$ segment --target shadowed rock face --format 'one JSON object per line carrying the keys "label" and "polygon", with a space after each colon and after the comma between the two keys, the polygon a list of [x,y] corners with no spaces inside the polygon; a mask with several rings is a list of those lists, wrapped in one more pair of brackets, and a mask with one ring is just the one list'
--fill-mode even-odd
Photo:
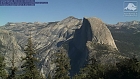
{"label": "shadowed rock face", "polygon": [[117,48],[115,44],[114,40],[111,34],[111,33],[107,27],[100,19],[96,18],[84,18],[83,21],[81,28],[76,30],[75,31],[74,37],[70,43],[70,47],[69,54],[71,61],[72,70],[71,71],[71,75],[72,75],[79,71],[79,68],[83,66],[85,64],[88,57],[89,52],[87,48],[88,47],[88,43],[87,45],[85,44],[89,41],[91,41],[91,43],[97,43],[104,44],[108,45],[114,49],[118,50],[117,49]]}
{"label": "shadowed rock face", "polygon": [[86,46],[86,42],[89,41],[95,42],[103,44],[106,44],[111,46],[116,49],[118,48],[116,46],[114,40],[109,29],[107,27],[100,19],[96,18],[84,18],[83,21],[83,23],[80,29],[75,31],[75,35],[74,40],[76,47],[81,50],[81,49],[85,47],[82,46]]}
{"label": "shadowed rock face", "polygon": [[[52,73],[55,66],[52,63],[54,53],[58,53],[56,51],[58,47],[60,47],[64,42],[69,40],[73,38],[75,30],[76,29],[77,29],[81,26],[82,22],[82,20],[74,17],[70,16],[61,21],[53,22],[44,23],[36,22],[32,23],[30,22],[12,23],[7,23],[5,26],[1,27],[0,28],[6,29],[3,31],[0,30],[0,46],[1,44],[6,46],[6,48],[1,49],[4,50],[6,50],[7,47],[7,44],[11,50],[13,47],[12,43],[16,45],[17,43],[17,48],[19,45],[19,50],[16,55],[20,55],[20,53],[22,53],[24,54],[23,48],[25,48],[26,43],[27,45],[27,40],[29,37],[30,32],[31,32],[32,40],[33,43],[37,53],[37,58],[38,58],[40,62],[39,64],[41,72],[45,75],[49,74],[47,73]],[[8,51],[0,51],[5,54],[6,52],[8,53],[6,54],[10,56],[8,60],[6,60],[8,63],[12,55],[12,50],[10,52],[10,50]],[[9,35],[9,32],[10,30],[12,35]],[[17,59],[21,59],[21,57],[16,57]],[[6,31],[8,33],[2,33]],[[2,37],[4,36],[5,38]],[[15,47],[16,49],[16,46]]]}
{"label": "shadowed rock face", "polygon": [[[5,45],[5,47],[8,47],[6,46],[8,43],[9,48],[12,49],[14,43],[14,47],[17,48],[18,53],[17,59],[20,59],[21,55],[22,57],[24,53],[23,49],[27,43],[27,40],[29,36],[29,32],[31,29],[32,38],[34,46],[36,49],[38,54],[37,57],[40,61],[39,66],[40,64],[40,69],[43,74],[46,75],[49,73],[53,73],[53,70],[55,66],[51,61],[53,60],[53,54],[55,53],[59,46],[63,45],[61,44],[69,43],[69,56],[71,60],[72,71],[70,72],[73,74],[79,71],[80,67],[81,67],[85,64],[89,54],[89,50],[87,48],[88,46],[87,41],[110,45],[113,48],[117,49],[116,45],[115,45],[114,41],[110,32],[106,26],[100,19],[94,18],[84,18],[83,21],[74,17],[71,16],[59,22],[39,23],[40,22],[30,23],[23,22],[21,23],[8,23],[4,26],[2,28],[6,29],[3,31],[0,30],[0,45]],[[10,51],[6,51],[9,53],[6,55],[10,55],[10,57],[12,56]],[[12,35],[9,34],[9,31],[12,31],[10,32]],[[4,49],[1,50],[6,50],[6,48],[2,48]],[[3,51],[2,51],[2,53],[7,53]],[[6,61],[8,62],[10,59]],[[5,38],[2,37],[6,36],[5,37]],[[5,31],[6,33],[3,32]]]}

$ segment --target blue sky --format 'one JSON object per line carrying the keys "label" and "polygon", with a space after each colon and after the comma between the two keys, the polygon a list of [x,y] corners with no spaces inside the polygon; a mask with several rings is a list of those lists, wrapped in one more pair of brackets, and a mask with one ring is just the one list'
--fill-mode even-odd
{"label": "blue sky", "polygon": [[[8,22],[33,22],[37,21],[42,22],[46,22],[59,21],[64,19],[68,17],[69,16],[73,16],[77,18],[81,19],[84,17],[97,17],[101,19],[102,19],[103,22],[111,24],[115,24],[118,22],[122,22],[135,20],[140,21],[140,0],[36,0],[36,2],[39,1],[39,2],[44,1],[49,3],[47,4],[37,4],[34,6],[0,6],[0,26],[5,24]],[[133,17],[124,16],[124,11],[123,13],[124,6],[123,8],[124,1],[137,1],[138,3],[137,8],[138,6],[138,12],[137,16]]]}

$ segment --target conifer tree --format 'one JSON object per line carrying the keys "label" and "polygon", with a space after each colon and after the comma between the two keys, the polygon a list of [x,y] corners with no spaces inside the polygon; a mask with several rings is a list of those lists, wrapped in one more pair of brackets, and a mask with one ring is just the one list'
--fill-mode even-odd
{"label": "conifer tree", "polygon": [[23,72],[25,73],[22,74],[22,78],[25,79],[43,79],[43,78],[40,74],[38,70],[36,65],[37,63],[38,62],[36,57],[35,56],[36,54],[33,48],[33,46],[31,38],[31,36],[28,40],[28,44],[25,46],[27,46],[25,50],[26,57],[22,59],[25,60],[24,64],[20,67],[23,68]]}
{"label": "conifer tree", "polygon": [[134,57],[130,59],[126,59],[118,63],[117,62],[117,66],[118,70],[117,69],[118,74],[116,74],[120,76],[118,77],[121,79],[140,79],[140,74],[139,76],[140,72],[140,62]]}
{"label": "conifer tree", "polygon": [[65,48],[60,48],[60,50],[58,50],[57,54],[56,52],[56,57],[55,61],[56,65],[56,71],[55,69],[54,79],[70,79],[69,73],[70,67],[70,61],[66,52],[67,51],[63,49]]}
{"label": "conifer tree", "polygon": [[90,60],[89,58],[88,61],[88,65],[87,63],[83,69],[82,67],[79,73],[80,74],[76,74],[73,78],[74,79],[103,79],[103,76],[105,71],[104,66],[100,65],[94,57],[95,56],[91,56]]}
{"label": "conifer tree", "polygon": [[[13,47],[12,60],[11,61],[12,65],[10,69],[10,75],[9,73],[8,79],[16,79],[16,75],[17,67],[15,67],[15,57],[16,49]],[[13,46],[14,46],[14,45],[13,44]]]}
{"label": "conifer tree", "polygon": [[0,79],[6,79],[7,78],[7,74],[5,68],[4,58],[0,53]]}

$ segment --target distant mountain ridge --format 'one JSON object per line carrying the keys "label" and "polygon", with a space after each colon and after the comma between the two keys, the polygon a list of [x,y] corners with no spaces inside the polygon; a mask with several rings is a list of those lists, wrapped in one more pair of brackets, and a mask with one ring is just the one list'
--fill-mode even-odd
{"label": "distant mountain ridge", "polygon": [[135,21],[125,22],[119,22],[115,25],[119,25],[117,26],[122,25],[127,25],[125,26],[131,25],[140,24],[140,21],[137,21],[133,20]]}
{"label": "distant mountain ridge", "polygon": [[[14,41],[11,41],[20,48],[19,49],[17,53],[20,53],[17,55],[23,54],[23,55],[20,56],[24,56],[24,51],[23,50],[26,44],[27,44],[27,40],[29,37],[30,31],[31,33],[31,34],[34,46],[35,47],[38,54],[37,56],[40,61],[39,66],[40,64],[40,71],[45,75],[47,75],[49,73],[53,73],[53,70],[55,66],[56,65],[52,64],[53,54],[56,53],[57,49],[64,44],[67,44],[69,48],[68,53],[71,59],[72,67],[74,67],[73,69],[82,67],[84,65],[89,54],[89,50],[86,48],[89,47],[90,49],[90,45],[95,43],[106,44],[113,48],[117,49],[117,47],[115,43],[111,33],[109,29],[107,28],[112,27],[116,26],[114,25],[106,26],[105,22],[104,24],[100,19],[94,17],[88,18],[79,19],[72,16],[70,16],[61,21],[51,22],[46,23],[36,22],[33,23],[29,22],[14,23],[10,22],[1,27],[0,26],[0,30],[2,30],[7,31],[8,33],[6,38],[0,39],[0,45],[6,46],[10,41],[10,40],[12,36]],[[113,56],[108,53],[108,57],[105,57],[105,58],[102,56],[96,58],[101,58],[105,59],[104,62],[106,62],[110,56],[110,59],[120,56],[121,55],[112,54],[115,56]],[[1,37],[5,36],[3,35],[3,31],[1,31],[2,33],[0,33],[0,37]],[[10,59],[12,55],[10,53],[9,55],[9,59]],[[3,48],[3,50],[8,50],[5,48]],[[134,24],[137,24],[137,22],[134,22]],[[6,44],[3,44],[3,42],[6,42]],[[10,45],[9,43],[10,47],[12,47],[11,43]],[[21,58],[17,56],[17,58],[18,58],[20,59]],[[13,36],[9,35],[10,34],[14,35]],[[7,51],[7,52],[12,53],[12,52]],[[77,62],[78,62],[79,65],[77,65]],[[2,51],[2,53],[6,53],[4,52]],[[8,59],[7,63],[9,61]],[[120,25],[122,24],[117,24]],[[76,64],[77,66],[75,67]]]}
{"label": "distant mountain ridge", "polygon": [[140,41],[139,43],[140,37],[140,21],[132,21],[128,22],[119,22],[116,24],[111,24],[113,25],[109,24],[106,24],[107,26],[110,30],[114,39],[115,39],[115,42],[119,50],[122,54],[125,54],[125,56],[132,57],[134,55],[136,55],[138,59],[140,59],[140,55],[139,50],[140,52],[139,46],[140,48]]}
{"label": "distant mountain ridge", "polygon": [[140,21],[134,21],[136,20],[132,21],[124,22],[119,22],[116,24],[105,24],[108,26],[113,27],[117,29],[121,28],[125,28],[124,27],[129,29],[130,28],[137,28],[135,29],[140,28]]}

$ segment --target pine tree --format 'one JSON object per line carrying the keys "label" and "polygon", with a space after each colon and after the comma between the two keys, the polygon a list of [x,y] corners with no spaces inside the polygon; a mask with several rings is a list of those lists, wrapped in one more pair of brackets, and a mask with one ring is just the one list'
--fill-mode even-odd
{"label": "pine tree", "polygon": [[70,79],[69,73],[70,67],[70,61],[66,52],[67,51],[63,49],[65,48],[62,48],[59,50],[58,51],[56,54],[55,65],[56,63],[56,68],[54,76],[54,79]]}
{"label": "pine tree", "polygon": [[[12,65],[10,69],[10,75],[8,76],[8,79],[16,79],[16,71],[17,71],[17,67],[15,67],[15,52],[16,52],[16,49],[13,47],[13,56],[12,56],[12,60],[11,60]],[[13,45],[14,46],[14,45]]]}
{"label": "pine tree", "polygon": [[4,58],[0,53],[0,79],[6,79],[7,78],[7,74],[5,68]]}
{"label": "pine tree", "polygon": [[88,61],[88,64],[84,66],[86,67],[82,68],[81,69],[79,73],[80,74],[76,74],[73,78],[74,79],[103,79],[104,71],[105,71],[104,66],[100,65],[92,55],[91,57]]}
{"label": "pine tree", "polygon": [[26,57],[22,59],[25,60],[24,64],[20,67],[23,68],[23,72],[25,73],[22,74],[22,78],[25,79],[42,79],[43,78],[40,74],[38,70],[36,65],[37,63],[38,62],[36,57],[35,56],[36,54],[33,48],[33,46],[31,38],[31,36],[28,40],[27,48],[25,50]]}
{"label": "pine tree", "polygon": [[120,73],[116,75],[119,75],[119,78],[124,79],[140,79],[140,74],[139,76],[140,72],[140,62],[134,57],[130,59],[126,59],[118,63],[117,62],[118,73]]}

